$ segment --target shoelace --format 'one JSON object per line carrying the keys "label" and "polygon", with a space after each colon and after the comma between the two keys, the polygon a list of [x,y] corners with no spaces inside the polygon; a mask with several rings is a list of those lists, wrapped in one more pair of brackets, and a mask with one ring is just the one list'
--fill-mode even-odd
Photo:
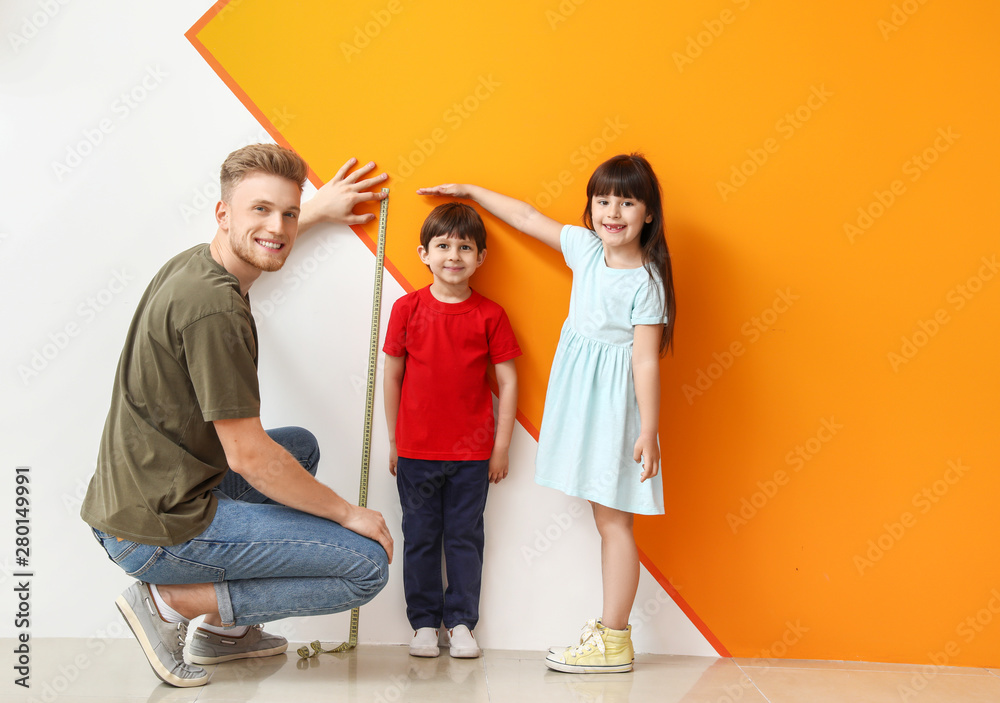
{"label": "shoelace", "polygon": [[[188,627],[187,623],[179,622],[176,625],[176,629],[178,640],[178,646],[182,648],[186,641],[187,631]],[[158,610],[155,607],[150,598],[143,598],[143,601],[151,617],[161,620]]]}
{"label": "shoelace", "polygon": [[567,654],[578,656],[584,651],[588,651],[593,646],[597,648],[602,655],[606,653],[605,644],[601,632],[597,625],[596,620],[589,620],[584,627],[581,636],[581,643],[571,648]]}
{"label": "shoelace", "polygon": [[183,648],[184,644],[185,645],[188,627],[187,623],[180,622],[176,623],[177,627],[178,645]]}

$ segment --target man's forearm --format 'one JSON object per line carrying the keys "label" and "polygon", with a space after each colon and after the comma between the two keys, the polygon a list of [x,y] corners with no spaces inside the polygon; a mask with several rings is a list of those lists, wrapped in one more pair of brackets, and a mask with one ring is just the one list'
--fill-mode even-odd
{"label": "man's forearm", "polygon": [[265,447],[256,460],[251,460],[238,471],[253,487],[274,501],[295,509],[340,523],[344,522],[350,510],[350,504],[330,488],[317,480],[306,471],[289,452],[275,442],[272,447]]}

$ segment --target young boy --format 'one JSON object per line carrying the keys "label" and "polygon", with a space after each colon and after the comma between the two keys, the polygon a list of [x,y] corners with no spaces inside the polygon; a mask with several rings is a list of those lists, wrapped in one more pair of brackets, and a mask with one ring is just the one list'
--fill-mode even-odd
{"label": "young boy", "polygon": [[[433,274],[433,284],[398,299],[392,308],[385,345],[384,396],[390,443],[390,471],[396,478],[402,509],[404,591],[409,622],[415,631],[408,650],[412,656],[438,657],[438,627],[443,623],[449,632],[451,657],[475,658],[481,654],[472,632],[478,621],[484,535],[484,513],[489,482],[497,483],[508,474],[508,453],[516,410],[517,383],[514,359],[522,354],[503,308],[472,290],[468,281],[486,257],[486,230],[474,208],[458,202],[435,207],[422,226],[418,254]],[[499,390],[499,413],[495,424],[487,364],[493,363]],[[442,542],[449,588],[442,594],[441,561]]]}

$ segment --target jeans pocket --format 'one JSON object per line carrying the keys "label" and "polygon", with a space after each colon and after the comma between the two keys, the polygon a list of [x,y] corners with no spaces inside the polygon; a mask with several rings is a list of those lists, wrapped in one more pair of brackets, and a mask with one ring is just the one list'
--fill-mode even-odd
{"label": "jeans pocket", "polygon": [[129,540],[119,539],[111,535],[95,530],[94,531],[95,535],[100,541],[102,546],[105,550],[111,560],[123,568],[125,568],[124,563],[128,563],[135,552],[145,546],[148,550],[153,548],[133,542]]}

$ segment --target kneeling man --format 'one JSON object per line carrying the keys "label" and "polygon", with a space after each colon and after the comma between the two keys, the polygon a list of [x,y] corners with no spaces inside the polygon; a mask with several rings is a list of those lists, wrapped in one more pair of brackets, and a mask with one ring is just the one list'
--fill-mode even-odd
{"label": "kneeling man", "polygon": [[[308,169],[298,154],[273,144],[247,146],[230,154],[221,168],[221,200],[216,207],[217,230],[211,243],[196,246],[170,259],[148,285],[132,320],[118,367],[97,465],[80,513],[112,560],[137,580],[115,602],[137,639],[158,678],[175,686],[201,686],[209,680],[203,665],[285,652],[287,640],[264,632],[259,623],[287,617],[326,614],[348,610],[370,601],[386,584],[393,540],[380,513],[351,504],[314,478],[320,453],[314,435],[301,428],[262,429],[257,369],[257,333],[247,291],[262,272],[281,269],[299,233],[321,220],[356,224],[374,217],[353,215],[354,205],[384,197],[368,190],[386,177],[361,178],[375,167],[370,163],[352,172],[353,158],[301,209],[299,200]],[[207,616],[193,636],[184,661],[185,639],[190,618]]]}

